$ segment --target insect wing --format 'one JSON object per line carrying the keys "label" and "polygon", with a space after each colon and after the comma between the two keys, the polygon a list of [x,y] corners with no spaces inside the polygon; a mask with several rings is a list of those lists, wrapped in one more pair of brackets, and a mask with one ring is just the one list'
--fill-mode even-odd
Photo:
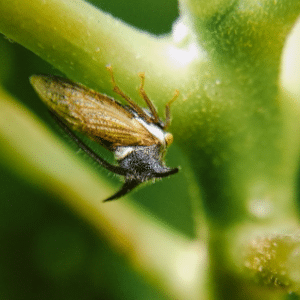
{"label": "insect wing", "polygon": [[110,148],[114,148],[118,146],[148,146],[158,143],[157,138],[148,131],[140,122],[135,119],[133,114],[125,107],[113,99],[105,95],[98,93],[72,81],[57,76],[39,75],[33,75],[30,80],[33,86],[41,98],[49,108],[58,114],[73,130],[77,130],[85,134],[94,140]]}

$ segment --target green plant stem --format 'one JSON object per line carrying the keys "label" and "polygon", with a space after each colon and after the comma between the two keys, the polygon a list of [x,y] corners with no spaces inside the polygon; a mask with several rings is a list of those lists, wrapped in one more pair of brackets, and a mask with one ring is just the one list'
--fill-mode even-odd
{"label": "green plant stem", "polygon": [[[176,28],[173,33],[173,37],[157,38],[138,31],[116,20],[81,1],[36,0],[24,1],[0,1],[0,11],[4,14],[0,21],[0,31],[10,38],[30,49],[51,63],[71,78],[82,82],[93,88],[109,88],[109,77],[104,67],[108,63],[113,65],[120,76],[119,84],[126,87],[126,91],[133,92],[137,84],[135,75],[139,71],[146,71],[150,78],[147,88],[161,106],[177,87],[181,91],[184,101],[174,106],[174,120],[172,126],[176,139],[191,161],[202,195],[210,232],[209,250],[212,274],[218,283],[219,295],[233,299],[247,299],[248,295],[241,295],[240,291],[244,284],[237,270],[243,266],[243,259],[240,254],[243,243],[252,239],[255,232],[259,235],[297,230],[298,225],[298,213],[295,203],[298,160],[297,156],[300,151],[300,129],[299,106],[292,109],[288,106],[293,100],[293,93],[286,95],[279,85],[281,57],[285,41],[300,11],[300,2],[291,0],[279,1],[214,1],[210,7],[206,5],[201,9],[202,1],[189,0],[180,2],[182,14],[178,24],[185,25],[189,32],[183,40],[175,42]],[[195,49],[196,57],[182,64],[174,55],[190,46]]]}
{"label": "green plant stem", "polygon": [[[1,18],[0,23],[0,31],[9,38],[29,49],[47,61],[67,75],[71,79],[81,82],[92,88],[111,89],[110,78],[105,68],[106,64],[111,64],[120,78],[120,86],[126,84],[128,90],[135,91],[138,81],[137,72],[146,71],[146,78],[151,76],[151,80],[147,81],[147,90],[151,90],[164,87],[160,92],[164,97],[164,103],[169,99],[176,88],[180,88],[187,80],[185,74],[176,61],[171,59],[169,53],[171,42],[170,38],[159,38],[143,33],[103,12],[84,1],[77,0],[67,1],[53,0],[49,1],[33,0],[0,1]],[[172,73],[167,73],[170,68],[174,69]],[[84,69],[84,72],[77,72]],[[123,80],[126,74],[127,79]]]}

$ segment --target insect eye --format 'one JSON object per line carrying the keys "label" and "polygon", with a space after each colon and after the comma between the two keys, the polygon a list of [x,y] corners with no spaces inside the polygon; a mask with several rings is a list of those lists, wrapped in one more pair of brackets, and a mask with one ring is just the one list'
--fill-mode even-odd
{"label": "insect eye", "polygon": [[170,133],[166,133],[165,136],[165,141],[167,146],[170,146],[172,144],[173,140],[173,135]]}

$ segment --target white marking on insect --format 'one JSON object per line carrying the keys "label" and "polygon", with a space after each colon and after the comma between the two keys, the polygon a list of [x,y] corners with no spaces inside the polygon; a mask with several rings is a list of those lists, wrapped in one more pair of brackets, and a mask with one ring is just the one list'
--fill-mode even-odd
{"label": "white marking on insect", "polygon": [[121,146],[117,147],[114,153],[116,159],[119,160],[124,158],[132,152],[134,151],[134,147],[128,146]]}
{"label": "white marking on insect", "polygon": [[162,145],[164,145],[166,144],[165,139],[165,132],[160,128],[156,125],[152,123],[153,124],[150,124],[146,122],[142,119],[140,118],[136,118],[136,120],[140,122],[149,132],[157,138],[158,138]]}

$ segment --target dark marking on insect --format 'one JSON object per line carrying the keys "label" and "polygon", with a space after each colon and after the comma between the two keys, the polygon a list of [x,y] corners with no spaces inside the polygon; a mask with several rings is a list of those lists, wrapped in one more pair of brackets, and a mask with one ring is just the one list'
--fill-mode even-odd
{"label": "dark marking on insect", "polygon": [[[51,115],[77,145],[102,166],[111,172],[125,177],[125,183],[119,191],[103,201],[115,200],[125,195],[143,182],[153,179],[166,177],[178,172],[178,168],[170,168],[165,165],[164,160],[166,149],[173,141],[173,137],[171,133],[165,131],[171,123],[170,108],[171,103],[178,97],[180,91],[176,91],[173,97],[165,106],[165,123],[160,119],[156,109],[144,90],[145,73],[138,73],[141,80],[139,92],[150,110],[143,109],[127,96],[116,84],[111,66],[107,66],[113,85],[113,90],[123,98],[129,105],[124,105],[106,95],[99,93],[73,81],[52,75],[32,75],[30,81],[39,96],[48,107]],[[110,164],[98,155],[78,138],[72,130],[76,130],[82,133],[114,153],[118,165]]]}

